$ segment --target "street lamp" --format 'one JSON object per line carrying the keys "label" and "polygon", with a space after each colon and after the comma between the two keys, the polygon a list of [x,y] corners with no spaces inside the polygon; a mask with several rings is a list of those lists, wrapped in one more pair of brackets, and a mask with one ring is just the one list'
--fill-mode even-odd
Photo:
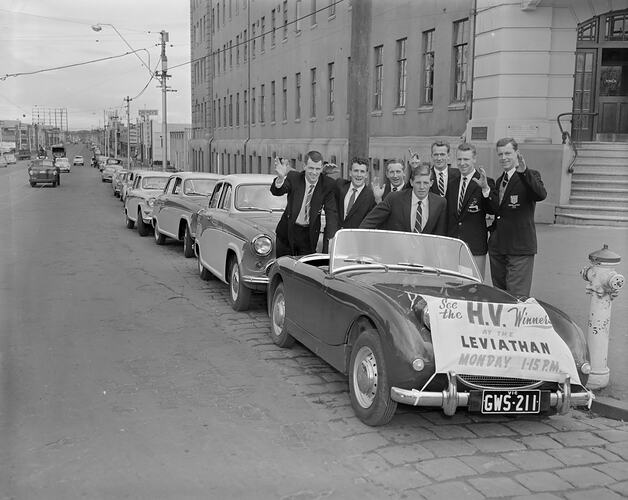
{"label": "street lamp", "polygon": [[[153,73],[150,66],[150,53],[145,49],[141,49],[135,50],[116,28],[114,25],[107,23],[98,23],[91,26],[91,29],[96,32],[102,31],[102,26],[110,26],[126,44],[141,62],[143,66],[147,69],[152,77]],[[147,53],[149,61],[147,65],[143,59],[137,54],[138,50],[145,50]]]}

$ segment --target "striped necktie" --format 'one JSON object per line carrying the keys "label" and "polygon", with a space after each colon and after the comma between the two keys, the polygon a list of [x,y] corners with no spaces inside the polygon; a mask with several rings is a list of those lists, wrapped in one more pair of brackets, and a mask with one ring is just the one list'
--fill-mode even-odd
{"label": "striped necktie", "polygon": [[440,196],[445,197],[445,189],[444,174],[445,173],[441,172],[439,173],[438,186]]}
{"label": "striped necktie", "polygon": [[506,188],[509,182],[509,178],[507,174],[505,173],[504,173],[502,181],[500,185],[499,194],[499,203],[501,204],[503,199]]}
{"label": "striped necktie", "polygon": [[414,228],[414,232],[419,233],[423,232],[422,231],[422,202],[423,201],[419,200],[417,205],[415,223]]}
{"label": "striped necktie", "polygon": [[357,188],[353,187],[355,188],[352,188],[352,193],[348,203],[347,209],[345,214],[345,218],[346,216],[350,211],[354,203],[355,203],[357,191]]}
{"label": "striped necktie", "polygon": [[467,177],[463,177],[462,182],[461,188],[458,201],[457,211],[458,215],[461,211],[466,190],[467,184]]}
{"label": "striped necktie", "polygon": [[305,204],[304,209],[304,215],[305,225],[309,225],[309,217],[310,205],[312,197],[312,194],[315,186],[314,184],[310,184],[307,192]]}

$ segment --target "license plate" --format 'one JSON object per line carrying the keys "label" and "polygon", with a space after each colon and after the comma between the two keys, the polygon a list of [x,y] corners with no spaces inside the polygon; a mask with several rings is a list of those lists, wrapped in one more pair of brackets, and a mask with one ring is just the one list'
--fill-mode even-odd
{"label": "license plate", "polygon": [[500,391],[494,391],[486,390],[482,392],[482,403],[481,412],[484,414],[535,414],[540,412],[541,390]]}

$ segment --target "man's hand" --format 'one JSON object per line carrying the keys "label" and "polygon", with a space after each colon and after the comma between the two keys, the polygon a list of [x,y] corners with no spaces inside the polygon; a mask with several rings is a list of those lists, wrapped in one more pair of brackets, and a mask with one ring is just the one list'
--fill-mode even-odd
{"label": "man's hand", "polygon": [[473,180],[481,187],[482,191],[490,190],[490,186],[489,186],[486,173],[483,167],[479,167],[478,172],[480,173],[480,177],[479,178],[473,177]]}
{"label": "man's hand", "polygon": [[279,159],[277,156],[275,159],[275,170],[280,181],[283,182],[287,174],[291,169],[288,159]]}
{"label": "man's hand", "polygon": [[385,187],[385,185],[380,185],[379,179],[374,179],[371,184],[375,199],[379,203],[382,199],[384,193]]}
{"label": "man's hand", "polygon": [[521,173],[525,172],[526,168],[526,163],[524,158],[520,151],[517,151],[517,155],[516,153],[517,158],[516,171]]}
{"label": "man's hand", "polygon": [[420,158],[418,153],[414,152],[413,152],[411,148],[407,148],[410,154],[409,164],[410,168],[411,169],[420,164]]}

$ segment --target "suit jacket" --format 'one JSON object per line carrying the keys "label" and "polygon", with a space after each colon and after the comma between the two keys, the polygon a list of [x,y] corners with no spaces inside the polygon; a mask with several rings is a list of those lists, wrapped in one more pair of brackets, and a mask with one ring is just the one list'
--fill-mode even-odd
{"label": "suit jacket", "polygon": [[[389,230],[410,232],[412,197],[412,190],[407,189],[399,192],[392,193],[376,206],[360,224],[360,228],[377,229],[385,229]],[[429,211],[428,219],[422,232],[427,234],[446,235],[447,211],[447,203],[445,199],[432,193],[428,193]]]}
{"label": "suit jacket", "polygon": [[500,175],[491,191],[489,198],[490,207],[495,215],[495,220],[490,229],[491,233],[489,239],[489,253],[505,255],[534,255],[537,251],[537,241],[534,217],[536,202],[544,200],[547,194],[539,172],[528,168],[523,173],[515,172],[512,176],[506,188],[501,205],[499,201],[499,187],[505,174]]}
{"label": "suit jacket", "polygon": [[[388,181],[385,182],[384,191],[382,197],[382,202],[392,191],[391,185],[389,181]],[[411,189],[412,187],[411,183],[409,181],[405,183],[397,190]]]}
{"label": "suit jacket", "polygon": [[[460,212],[458,212],[458,194],[462,179],[462,175],[448,183],[448,198],[452,202],[447,204],[448,220],[448,228],[447,235],[465,241],[469,247],[473,255],[485,255],[488,250],[488,230],[486,222],[486,214],[492,212],[488,198],[484,198],[481,187],[471,178],[468,183]],[[491,188],[495,185],[493,179],[487,179]],[[479,180],[480,174],[476,170],[473,177]]]}
{"label": "suit jacket", "polygon": [[365,185],[347,214],[344,213],[344,201],[347,194],[351,187],[351,181],[340,178],[336,180],[335,193],[338,212],[338,218],[339,228],[358,228],[364,218],[376,205],[375,199],[372,188],[368,185]]}
{"label": "suit jacket", "polygon": [[[445,188],[446,193],[445,197],[449,205],[453,201],[448,197],[449,193],[449,188],[455,180],[460,178],[460,173],[459,169],[449,166],[447,167],[448,177],[447,184]],[[432,166],[433,177],[434,181],[429,191],[437,195],[441,195],[438,186],[438,171]]]}
{"label": "suit jacket", "polygon": [[[309,235],[312,248],[316,248],[321,229],[321,213],[324,207],[325,212],[326,226],[323,244],[323,251],[327,251],[327,239],[333,237],[338,228],[337,209],[334,193],[335,181],[326,175],[320,175],[313,192],[310,204],[309,221]],[[281,187],[277,188],[274,180],[269,189],[274,196],[281,196],[287,193],[287,205],[276,229],[276,237],[293,250],[294,242],[294,226],[302,206],[306,185],[304,171],[293,171],[289,171]]]}

